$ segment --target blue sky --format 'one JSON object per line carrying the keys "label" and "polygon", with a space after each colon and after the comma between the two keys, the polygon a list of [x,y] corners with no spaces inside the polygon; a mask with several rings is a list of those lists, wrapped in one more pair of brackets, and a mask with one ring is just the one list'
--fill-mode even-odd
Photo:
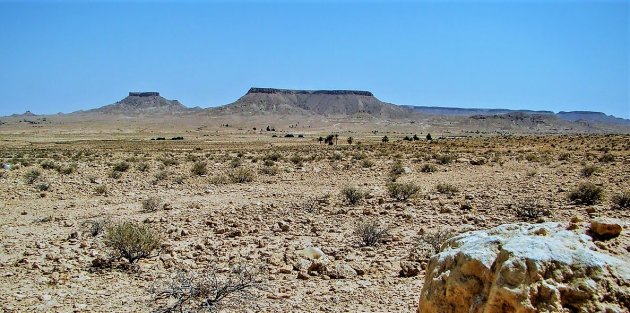
{"label": "blue sky", "polygon": [[630,119],[630,1],[546,1],[502,2],[486,1],[406,2],[314,1],[184,2],[11,2],[0,2],[0,116],[30,110],[36,113],[70,112],[110,104],[126,96],[128,91],[158,91],[167,98],[180,100],[184,105],[207,107],[231,103],[253,86],[302,89],[358,89],[371,91],[381,100],[397,104],[441,106],[554,110],[595,110]]}

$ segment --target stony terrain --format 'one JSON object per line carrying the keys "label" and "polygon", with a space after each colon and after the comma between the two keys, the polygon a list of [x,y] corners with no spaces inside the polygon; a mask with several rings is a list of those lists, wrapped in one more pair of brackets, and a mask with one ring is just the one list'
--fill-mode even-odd
{"label": "stony terrain", "polygon": [[[565,223],[583,221],[582,229],[595,217],[614,217],[628,222],[630,210],[613,207],[614,196],[630,189],[630,137],[625,135],[592,136],[490,137],[408,142],[392,137],[387,144],[368,132],[354,134],[354,144],[347,144],[347,135],[339,136],[337,145],[318,144],[317,137],[327,135],[323,132],[299,138],[273,138],[268,134],[228,135],[177,141],[126,140],[124,134],[114,140],[83,140],[80,134],[65,134],[64,140],[49,138],[26,139],[31,135],[2,135],[0,160],[12,168],[0,170],[0,312],[38,311],[43,312],[149,312],[159,307],[150,288],[163,285],[180,271],[197,271],[216,266],[222,274],[234,263],[262,268],[257,299],[225,311],[304,312],[414,312],[417,308],[428,259],[433,254],[420,239],[441,230],[453,233],[490,228],[504,223],[553,221]],[[95,260],[107,258],[112,251],[104,244],[104,234],[90,235],[89,221],[136,221],[157,231],[163,239],[155,257],[140,260],[134,268],[123,267],[120,261],[110,267],[95,267]],[[629,262],[630,231],[624,229],[620,236],[594,244],[597,251]],[[364,247],[355,232],[357,225],[370,220],[390,229],[390,235],[375,246]],[[574,204],[567,197],[583,181],[603,187],[604,200],[592,205]],[[390,197],[387,187],[395,177],[397,182],[412,182],[420,188],[418,194],[403,202]],[[354,185],[368,195],[352,205],[342,197],[341,190]],[[315,260],[303,253],[306,247],[318,247],[326,256]],[[247,177],[242,183],[231,182],[223,176],[239,173]],[[206,164],[207,173],[194,174],[190,171],[196,163]],[[152,198],[158,202],[154,210],[143,209],[143,201]],[[524,214],[524,208],[532,208],[532,214]],[[392,178],[392,168],[401,174]]]}

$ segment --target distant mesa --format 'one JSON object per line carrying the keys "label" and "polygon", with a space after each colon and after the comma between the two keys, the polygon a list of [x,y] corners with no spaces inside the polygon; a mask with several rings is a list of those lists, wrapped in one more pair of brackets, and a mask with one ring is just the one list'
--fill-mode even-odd
{"label": "distant mesa", "polygon": [[108,105],[92,110],[86,111],[86,113],[98,113],[124,115],[157,114],[166,114],[187,112],[191,110],[187,108],[178,101],[176,100],[169,100],[161,97],[159,92],[151,91],[147,92],[129,92],[127,97],[113,104]]}
{"label": "distant mesa", "polygon": [[342,117],[361,117],[386,119],[403,118],[407,117],[413,112],[409,109],[380,101],[370,91],[350,90],[299,90],[253,87],[243,96],[233,103],[217,108],[214,112],[225,114],[268,115],[273,114]]}
{"label": "distant mesa", "polygon": [[132,97],[132,96],[139,97],[147,97],[156,96],[160,96],[159,92],[129,92],[129,96]]}
{"label": "distant mesa", "polygon": [[371,97],[375,96],[370,92],[368,91],[350,90],[293,90],[287,89],[265,88],[260,88],[254,87],[249,90],[247,94],[259,93],[272,94],[289,94],[312,95],[352,95],[367,96]]}

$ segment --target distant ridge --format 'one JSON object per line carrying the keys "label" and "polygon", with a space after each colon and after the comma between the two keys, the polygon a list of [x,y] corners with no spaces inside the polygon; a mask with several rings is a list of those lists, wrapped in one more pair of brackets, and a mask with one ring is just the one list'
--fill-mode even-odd
{"label": "distant ridge", "polygon": [[561,111],[557,113],[550,111],[530,110],[508,109],[495,109],[473,108],[458,108],[450,107],[428,106],[404,106],[420,113],[429,115],[444,116],[453,116],[474,117],[520,113],[539,115],[551,115],[565,121],[576,122],[599,123],[605,124],[626,126],[630,126],[630,120],[607,115],[601,112],[583,111]]}

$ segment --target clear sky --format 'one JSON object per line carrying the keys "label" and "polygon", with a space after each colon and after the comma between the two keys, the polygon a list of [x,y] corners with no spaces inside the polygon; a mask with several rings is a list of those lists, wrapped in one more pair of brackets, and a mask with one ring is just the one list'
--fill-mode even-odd
{"label": "clear sky", "polygon": [[158,91],[167,98],[180,100],[184,105],[207,107],[233,102],[252,86],[300,89],[358,89],[371,91],[381,100],[397,104],[438,106],[560,110],[594,110],[630,119],[630,1],[551,1],[497,2],[493,1],[399,2],[328,1],[170,2],[125,1],[105,2],[7,2],[0,0],[0,116],[32,110],[37,114],[64,112],[100,107],[124,98],[128,91]]}

